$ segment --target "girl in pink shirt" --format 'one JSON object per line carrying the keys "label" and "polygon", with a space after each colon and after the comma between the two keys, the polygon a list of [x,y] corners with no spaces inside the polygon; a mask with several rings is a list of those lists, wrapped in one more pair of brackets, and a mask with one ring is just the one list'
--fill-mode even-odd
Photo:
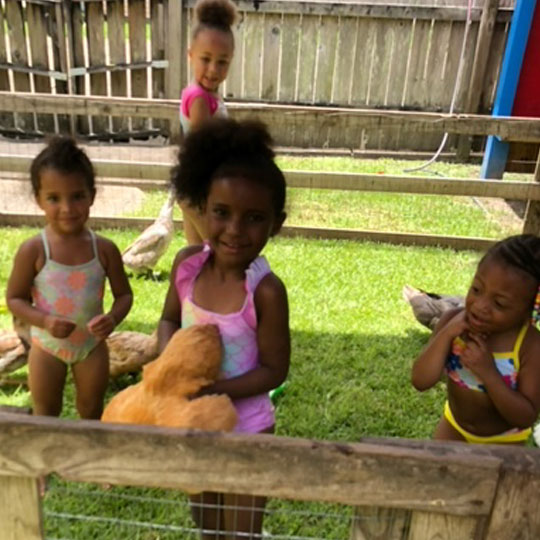
{"label": "girl in pink shirt", "polygon": [[[158,329],[159,346],[162,350],[176,329],[198,324],[214,324],[219,327],[224,350],[219,381],[201,390],[203,394],[226,393],[234,402],[239,418],[236,431],[246,433],[272,433],[274,429],[274,411],[268,395],[269,390],[278,387],[286,378],[289,366],[290,348],[287,293],[282,281],[272,272],[266,259],[260,254],[270,237],[278,233],[285,218],[285,178],[274,162],[270,136],[265,127],[257,122],[238,122],[226,119],[212,119],[187,137],[179,154],[179,165],[173,170],[172,182],[179,197],[186,197],[202,211],[208,234],[208,241],[202,245],[186,247],[178,253],[173,265],[170,284]],[[240,532],[243,538],[260,538],[265,499],[248,495],[205,493],[192,498],[193,515],[205,539]]]}
{"label": "girl in pink shirt", "polygon": [[[234,38],[231,28],[236,16],[236,8],[230,0],[199,0],[194,8],[198,22],[194,29],[188,53],[193,74],[193,82],[182,91],[180,111],[180,119],[184,135],[197,128],[212,117],[227,115],[224,103],[218,92],[219,86],[226,78],[234,51]],[[183,214],[185,236],[188,244],[199,244],[207,238],[201,213],[186,200],[181,200],[180,204]]]}

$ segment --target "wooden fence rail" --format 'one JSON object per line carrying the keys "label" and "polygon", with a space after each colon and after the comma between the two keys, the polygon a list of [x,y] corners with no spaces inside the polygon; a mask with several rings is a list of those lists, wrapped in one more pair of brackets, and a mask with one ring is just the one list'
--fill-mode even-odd
{"label": "wooden fence rail", "polygon": [[[69,481],[171,488],[192,491],[238,492],[290,499],[320,501],[400,510],[411,514],[407,539],[516,539],[537,538],[540,534],[540,516],[537,497],[540,486],[540,453],[533,449],[467,445],[463,444],[383,439],[350,444],[262,435],[221,434],[137,426],[103,424],[96,421],[71,421],[42,417],[25,417],[19,414],[0,413],[0,475],[2,479],[0,521],[10,540],[31,540],[43,538],[41,507],[35,480],[40,476],[55,473]],[[374,538],[365,530],[353,531],[353,538]]]}
{"label": "wooden fence rail", "polygon": [[[449,110],[459,73],[461,44],[467,40],[455,107],[456,112],[487,112],[491,109],[514,0],[474,1],[467,26],[468,0],[412,0],[388,3],[378,0],[367,2],[341,2],[277,0],[257,2],[239,0],[239,17],[233,28],[237,47],[230,71],[222,90],[227,100],[292,103],[373,108],[438,111]],[[65,95],[178,99],[182,88],[189,80],[190,67],[186,53],[194,22],[194,0],[81,0],[1,0],[0,15],[0,90]],[[7,112],[1,115],[0,128],[7,135],[34,135],[68,130],[91,137],[148,136],[178,132],[178,118],[166,125],[159,117],[111,116],[104,113],[77,117]],[[382,127],[357,139],[361,148],[393,150],[433,150],[440,142],[439,133],[431,132],[421,134]],[[307,147],[340,147],[343,141],[316,130],[296,139],[295,144]],[[287,131],[274,133],[279,145],[289,144],[279,140]]]}
{"label": "wooden fence rail", "polygon": [[[540,123],[539,119],[508,117],[488,117],[481,115],[444,114],[406,111],[380,111],[331,107],[306,107],[281,105],[234,103],[230,108],[232,116],[239,119],[258,118],[270,125],[273,132],[280,130],[297,140],[313,131],[332,133],[346,141],[355,140],[357,133],[387,127],[396,127],[420,133],[442,129],[450,133],[474,135],[495,135],[505,140],[540,142]],[[488,181],[468,179],[434,178],[298,171],[286,171],[288,186],[315,189],[333,189],[487,197],[497,197],[529,201],[524,231],[540,233],[539,193],[540,169],[538,164],[535,175],[536,183]],[[55,114],[84,115],[106,114],[116,118],[125,115],[143,118],[154,117],[169,121],[177,116],[178,100],[154,100],[127,98],[104,98],[69,96],[59,101],[57,97],[41,94],[0,92],[0,109],[32,114],[47,112]],[[493,242],[489,239],[365,231],[287,227],[284,234],[329,238],[365,239],[404,244],[448,246],[457,249],[483,249]],[[132,178],[132,185],[146,189],[163,189],[171,167],[169,162],[153,162],[108,160],[98,159],[94,160],[98,174],[110,183],[114,183],[114,178]],[[0,152],[0,169],[25,174],[33,157],[14,152],[9,154]],[[122,218],[96,218],[93,223],[115,227],[149,225],[149,220]],[[25,215],[5,215],[1,217],[4,224],[18,225],[39,223],[38,218]]]}

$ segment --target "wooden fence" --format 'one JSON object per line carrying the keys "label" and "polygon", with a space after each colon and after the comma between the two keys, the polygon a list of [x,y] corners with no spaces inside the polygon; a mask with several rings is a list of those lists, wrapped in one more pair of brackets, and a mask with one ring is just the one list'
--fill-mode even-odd
{"label": "wooden fence", "polygon": [[540,538],[540,453],[534,449],[392,439],[365,439],[359,443],[339,443],[261,435],[216,434],[150,427],[109,425],[94,421],[71,421],[0,412],[0,522],[5,540],[37,540],[43,538],[42,501],[38,494],[36,478],[54,473],[69,481],[172,488],[180,490],[234,492],[297,500],[330,502],[356,506],[360,515],[369,514],[370,520],[357,520],[350,540],[427,540],[436,538],[440,540],[518,540]]}
{"label": "wooden fence", "polygon": [[[223,90],[227,99],[254,102],[287,103],[409,110],[448,111],[453,96],[462,42],[467,37],[461,82],[458,90],[455,112],[484,112],[490,111],[514,0],[474,0],[470,28],[466,34],[467,0],[412,0],[389,4],[379,0],[364,3],[278,0],[255,2],[238,0],[239,18],[235,26],[236,54]],[[69,95],[177,99],[190,74],[186,53],[193,22],[193,0],[1,0],[0,11],[0,90]],[[14,114],[10,112],[0,116],[1,132],[10,135],[38,136],[47,131],[71,131],[91,137],[121,138],[169,133],[169,125],[155,118],[96,116],[63,117],[40,114]],[[419,134],[403,128],[365,131],[355,138],[331,137],[317,129],[295,140],[293,144],[316,148],[403,149],[428,150],[438,146],[442,132]],[[276,142],[282,146],[290,143],[281,131],[275,130]],[[178,130],[178,122],[171,123],[173,133]]]}
{"label": "wooden fence", "polygon": [[[296,142],[315,131],[324,132],[343,139],[354,138],[359,132],[382,128],[402,128],[420,134],[436,130],[465,135],[495,135],[506,141],[540,142],[540,123],[537,119],[472,115],[452,115],[399,111],[383,111],[322,107],[308,107],[262,104],[258,105],[237,103],[230,108],[231,115],[239,119],[257,117]],[[535,183],[490,181],[473,179],[463,180],[448,178],[403,177],[359,174],[285,171],[289,187],[332,189],[488,197],[529,201],[523,231],[540,234],[540,164],[536,164]],[[21,114],[64,113],[91,117],[107,114],[113,117],[156,118],[168,120],[176,116],[178,100],[141,100],[122,98],[86,98],[78,96],[69,96],[60,101],[58,97],[40,94],[14,94],[0,91],[0,110],[11,110]],[[328,238],[359,239],[405,244],[446,246],[458,249],[484,249],[493,243],[491,239],[336,229],[285,227],[283,234]],[[98,175],[110,183],[115,183],[114,178],[132,178],[131,185],[151,189],[166,189],[171,163],[95,159]],[[0,170],[26,174],[33,156],[0,152]],[[120,218],[93,219],[94,226],[147,226],[152,220]],[[0,215],[0,222],[5,225],[40,224],[40,216],[4,213]]]}

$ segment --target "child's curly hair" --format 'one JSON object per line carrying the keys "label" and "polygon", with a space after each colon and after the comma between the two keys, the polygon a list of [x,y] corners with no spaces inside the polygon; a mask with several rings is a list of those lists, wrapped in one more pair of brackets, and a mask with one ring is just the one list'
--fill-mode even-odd
{"label": "child's curly hair", "polygon": [[232,33],[231,28],[236,18],[237,11],[235,5],[229,0],[199,0],[195,6],[195,12],[197,23],[192,34],[192,39],[195,39],[198,33],[205,28],[212,28],[217,29],[226,33]]}
{"label": "child's curly hair", "polygon": [[480,262],[493,257],[498,259],[511,266],[521,270],[534,278],[539,285],[540,283],[540,237],[530,234],[521,234],[509,237],[494,244],[486,253]]}
{"label": "child's curly hair", "polygon": [[276,217],[284,211],[286,192],[286,182],[283,174],[274,161],[275,154],[272,148],[272,139],[265,125],[261,122],[252,120],[240,122],[230,119],[219,118],[210,120],[201,127],[189,133],[181,147],[178,154],[178,165],[172,169],[171,181],[179,199],[188,200],[191,205],[202,208],[208,196],[212,181],[219,178],[244,178],[263,185],[271,191],[274,210]]}
{"label": "child's curly hair", "polygon": [[55,136],[49,140],[47,146],[33,159],[30,169],[30,177],[34,196],[37,197],[41,188],[41,182],[40,178],[44,169],[53,169],[65,174],[76,174],[82,177],[90,193],[94,196],[96,191],[95,184],[95,172],[92,163],[84,151],[78,147],[76,141],[70,137],[66,136]]}

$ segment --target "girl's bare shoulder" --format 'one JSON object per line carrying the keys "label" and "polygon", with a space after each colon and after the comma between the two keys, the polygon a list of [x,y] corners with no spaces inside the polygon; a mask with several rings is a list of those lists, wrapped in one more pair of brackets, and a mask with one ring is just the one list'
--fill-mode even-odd
{"label": "girl's bare shoulder", "polygon": [[42,235],[38,234],[24,241],[18,248],[18,255],[31,258],[35,260],[40,257],[44,257],[44,250],[43,241],[41,236]]}
{"label": "girl's bare shoulder", "polygon": [[204,245],[195,245],[187,246],[178,251],[175,257],[174,262],[175,267],[178,263],[179,264],[192,256],[200,252],[204,249]]}
{"label": "girl's bare shoulder", "polygon": [[528,329],[522,344],[520,351],[521,363],[525,363],[533,359],[534,362],[540,366],[540,331],[531,325]]}

